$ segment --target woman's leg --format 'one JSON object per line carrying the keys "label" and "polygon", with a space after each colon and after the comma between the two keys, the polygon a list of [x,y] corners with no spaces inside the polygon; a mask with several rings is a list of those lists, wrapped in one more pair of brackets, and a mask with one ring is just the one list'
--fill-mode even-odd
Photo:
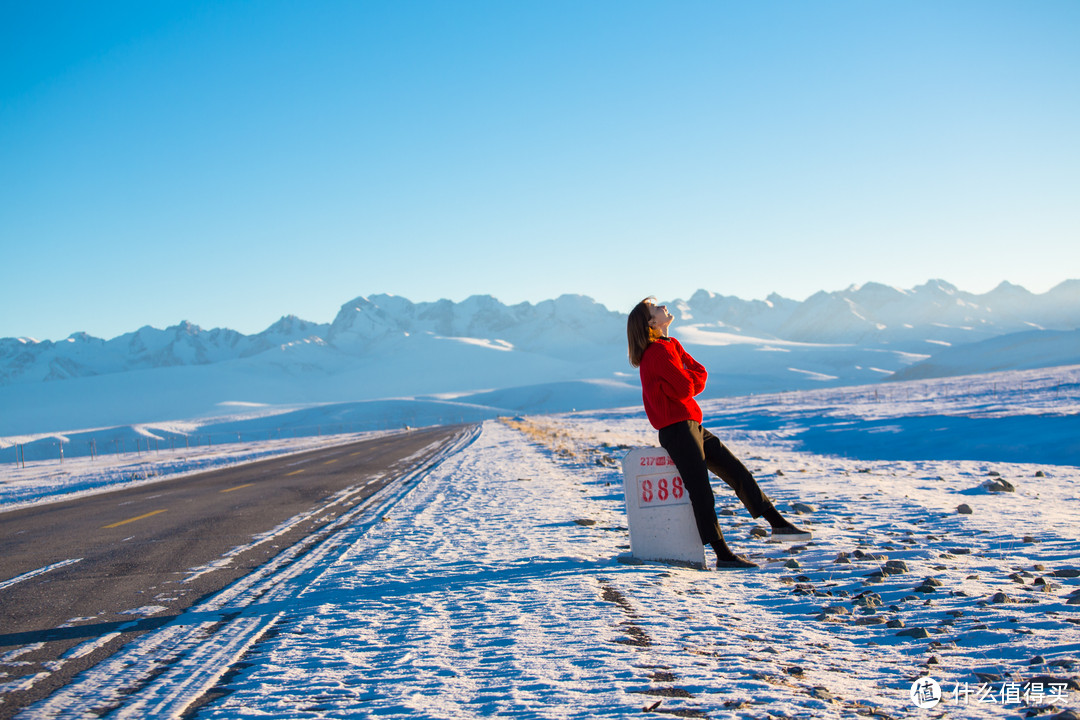
{"label": "woman's leg", "polygon": [[809,535],[804,531],[795,527],[778,512],[772,502],[764,493],[751,473],[718,438],[702,427],[703,449],[708,468],[730,486],[754,518],[763,517],[774,530],[800,536]]}
{"label": "woman's leg", "polygon": [[703,444],[702,429],[696,422],[682,422],[661,429],[659,436],[660,443],[672,458],[681,476],[691,502],[699,535],[703,544],[710,545],[717,557],[717,567],[756,567],[756,565],[738,556],[728,548],[720,530],[715,509],[715,500],[709,479]]}
{"label": "woman's leg", "polygon": [[727,447],[714,435],[706,429],[702,428],[702,445],[707,467],[730,486],[754,518],[760,517],[773,507],[771,501],[766,497],[754,477],[741,461],[733,455]]}
{"label": "woman's leg", "polygon": [[659,431],[659,442],[672,458],[679,472],[690,499],[693,509],[698,531],[703,544],[710,544],[722,538],[715,509],[715,499],[708,477],[708,469],[705,459],[700,425],[687,421],[668,426]]}

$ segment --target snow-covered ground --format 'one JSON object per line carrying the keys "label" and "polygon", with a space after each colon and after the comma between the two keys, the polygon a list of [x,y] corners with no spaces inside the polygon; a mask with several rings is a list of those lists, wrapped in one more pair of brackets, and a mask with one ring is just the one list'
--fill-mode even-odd
{"label": "snow-covered ground", "polygon": [[[722,526],[731,545],[761,564],[761,570],[716,572],[628,561],[629,546],[618,459],[630,446],[655,444],[655,435],[637,408],[487,422],[431,470],[391,489],[339,523],[338,530],[318,546],[280,559],[137,641],[23,717],[74,717],[119,704],[116,717],[168,717],[208,690],[197,718],[333,718],[379,716],[410,718],[637,716],[644,710],[694,717],[1012,717],[1080,708],[1080,466],[1054,463],[1051,448],[1035,445],[1027,462],[979,458],[980,440],[956,431],[953,443],[965,452],[942,459],[936,437],[911,426],[891,435],[906,446],[904,457],[872,457],[881,442],[854,443],[861,436],[888,435],[881,422],[927,417],[984,419],[1018,433],[1017,417],[1047,417],[1079,427],[1076,368],[1063,368],[1010,393],[991,375],[952,381],[950,392],[930,383],[706,402],[707,422],[748,465],[782,510],[808,505],[792,519],[815,532],[814,541],[796,546],[768,544],[732,494],[716,483]],[[911,697],[913,682],[928,675],[945,695],[938,707],[921,711]],[[828,447],[806,429],[826,425],[845,430],[847,441]],[[835,450],[853,445],[847,458]]]}
{"label": "snow-covered ground", "polygon": [[130,485],[174,479],[186,475],[345,443],[387,433],[374,431],[363,433],[342,433],[330,435],[268,440],[254,443],[242,442],[197,445],[188,447],[153,447],[149,449],[101,456],[5,463],[0,470],[0,511],[118,489]]}

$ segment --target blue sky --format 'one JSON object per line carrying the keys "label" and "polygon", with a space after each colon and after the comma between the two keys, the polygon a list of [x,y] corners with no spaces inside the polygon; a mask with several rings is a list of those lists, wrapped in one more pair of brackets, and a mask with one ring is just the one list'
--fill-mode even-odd
{"label": "blue sky", "polygon": [[108,338],[147,324],[162,327],[184,320],[256,333],[286,313],[325,322],[351,297],[387,292],[419,301],[490,294],[509,304],[578,292],[624,312],[643,296],[687,297],[699,288],[754,299],[776,292],[793,299],[871,281],[909,288],[936,277],[980,293],[1007,279],[1039,293],[1080,274],[1080,8],[1075,1],[735,2],[419,2],[42,2],[0,5],[0,335],[59,339],[78,330]]}

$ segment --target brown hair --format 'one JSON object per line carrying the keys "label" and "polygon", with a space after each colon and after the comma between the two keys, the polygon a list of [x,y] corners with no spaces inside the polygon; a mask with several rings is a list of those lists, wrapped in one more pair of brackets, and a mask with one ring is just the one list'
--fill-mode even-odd
{"label": "brown hair", "polygon": [[637,304],[630,313],[627,320],[627,328],[628,350],[630,364],[634,367],[639,367],[643,353],[650,343],[661,337],[661,333],[649,324],[651,317],[650,305],[654,304],[656,298],[648,297]]}

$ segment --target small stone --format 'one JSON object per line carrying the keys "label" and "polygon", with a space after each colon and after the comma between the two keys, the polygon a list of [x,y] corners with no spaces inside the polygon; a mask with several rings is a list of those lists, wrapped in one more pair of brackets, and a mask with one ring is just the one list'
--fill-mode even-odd
{"label": "small stone", "polygon": [[942,587],[942,582],[932,577],[928,577],[923,580],[922,584],[913,589],[917,592],[926,593],[934,593],[938,587]]}
{"label": "small stone", "polygon": [[1040,655],[1036,655],[1029,660],[1029,665],[1040,665],[1045,664],[1045,659]]}
{"label": "small stone", "polygon": [[882,606],[882,600],[879,593],[867,591],[857,596],[851,601],[853,605],[865,608],[876,608]]}
{"label": "small stone", "polygon": [[752,537],[763,538],[769,535],[768,531],[763,528],[755,526],[755,527],[751,529],[750,534]]}
{"label": "small stone", "polygon": [[990,477],[999,477],[1001,476],[1000,472],[994,471],[990,471],[986,474]]}
{"label": "small stone", "polygon": [[1036,472],[1034,476],[1038,478],[1045,478],[1046,476],[1045,472],[1041,470],[1040,470]]}
{"label": "small stone", "polygon": [[886,624],[886,626],[891,629],[895,629],[902,628],[906,625],[904,623],[901,619],[895,618],[890,620]]}
{"label": "small stone", "polygon": [[734,511],[728,508],[724,508],[718,512],[718,516],[731,517],[737,515]]}
{"label": "small stone", "polygon": [[1063,569],[1057,570],[1051,573],[1052,576],[1062,578],[1071,578],[1080,577],[1080,569],[1072,568]]}
{"label": "small stone", "polygon": [[795,569],[802,567],[798,561],[794,559],[790,559],[783,565],[788,568]]}
{"label": "small stone", "polygon": [[991,597],[990,602],[997,604],[1007,604],[1015,602],[1015,601],[1003,592],[998,592]]}
{"label": "small stone", "polygon": [[962,504],[957,507],[957,514],[966,514],[968,515],[973,514],[973,510],[968,504]]}
{"label": "small stone", "polygon": [[888,622],[885,618],[878,615],[870,615],[855,619],[855,625],[864,626],[885,624]]}
{"label": "small stone", "polygon": [[973,674],[978,678],[980,682],[988,685],[1001,682],[1003,680],[1003,676],[993,673],[974,672]]}
{"label": "small stone", "polygon": [[914,627],[902,630],[896,634],[897,636],[906,637],[910,637],[914,639],[924,639],[930,637],[930,633],[926,628],[920,627]]}
{"label": "small stone", "polygon": [[1014,582],[1022,585],[1026,584],[1024,577],[1018,573],[1012,573],[1007,577]]}
{"label": "small stone", "polygon": [[786,672],[789,674],[797,677],[801,677],[804,673],[803,669],[797,666],[793,666],[786,669]]}
{"label": "small stone", "polygon": [[905,562],[898,560],[890,560],[885,563],[884,567],[886,574],[900,574],[908,572],[908,567]]}
{"label": "small stone", "polygon": [[784,472],[782,470],[778,469],[775,471],[775,475],[779,477],[783,477],[784,476]]}
{"label": "small stone", "polygon": [[940,665],[941,663],[940,659],[936,656],[932,655],[927,659],[926,664],[929,665]]}
{"label": "small stone", "polygon": [[816,507],[800,502],[796,502],[791,505],[793,511],[797,514],[808,514],[816,512]]}
{"label": "small stone", "polygon": [[1010,483],[1002,478],[996,478],[996,479],[984,482],[981,486],[992,493],[1011,492],[1015,492],[1015,487]]}
{"label": "small stone", "polygon": [[573,522],[581,526],[587,527],[591,526],[596,525],[596,521],[591,519],[575,519]]}
{"label": "small stone", "polygon": [[844,552],[840,552],[832,563],[837,564],[851,564],[848,553]]}

